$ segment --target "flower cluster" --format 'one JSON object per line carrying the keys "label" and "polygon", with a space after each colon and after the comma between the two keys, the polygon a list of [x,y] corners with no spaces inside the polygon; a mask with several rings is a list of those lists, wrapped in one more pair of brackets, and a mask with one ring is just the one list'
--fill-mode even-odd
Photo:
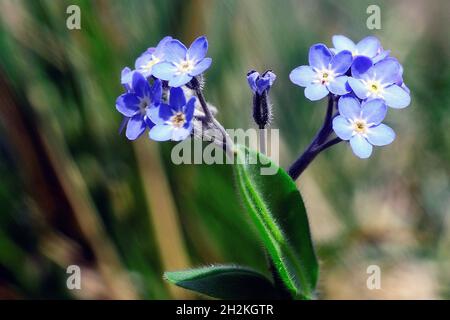
{"label": "flower cluster", "polygon": [[[383,49],[379,40],[371,35],[356,43],[342,35],[335,35],[332,40],[334,48],[329,48],[324,44],[314,44],[309,51],[309,65],[298,66],[290,74],[290,78],[293,83],[305,88],[305,95],[309,100],[316,101],[328,96],[329,100],[327,115],[323,126],[294,171],[298,172],[322,150],[343,140],[348,141],[355,155],[361,158],[368,158],[372,153],[373,146],[389,145],[395,138],[394,130],[382,123],[387,113],[388,107],[398,109],[407,107],[411,100],[409,90],[403,81],[403,68],[396,58],[392,57],[389,50]],[[226,140],[225,130],[214,117],[214,109],[205,100],[202,93],[201,74],[210,67],[212,60],[207,57],[208,43],[205,36],[196,39],[188,48],[178,40],[168,37],[163,38],[156,47],[149,48],[136,59],[134,69],[124,68],[121,75],[121,83],[126,91],[116,99],[116,108],[124,117],[122,128],[126,126],[126,137],[131,140],[135,140],[149,128],[149,138],[158,141],[180,141],[193,134],[193,130],[201,125],[221,131],[222,139]],[[253,118],[260,129],[265,129],[269,124],[271,116],[271,107],[268,94],[276,78],[271,69],[261,74],[253,70],[247,74],[247,81],[253,93]],[[333,131],[338,137],[331,139]]]}
{"label": "flower cluster", "polygon": [[126,124],[126,137],[131,140],[135,140],[149,128],[149,138],[158,141],[168,140],[179,141],[188,137],[192,132],[196,99],[193,95],[187,100],[186,95],[192,95],[188,86],[195,76],[199,76],[210,67],[212,60],[206,57],[208,46],[207,38],[203,36],[196,39],[188,48],[178,40],[168,37],[163,38],[156,47],[149,48],[136,59],[134,71],[127,67],[122,70],[121,77],[121,83],[126,91],[116,99],[116,108],[124,117],[123,128]]}
{"label": "flower cluster", "polygon": [[387,107],[398,109],[407,107],[410,103],[410,97],[409,90],[403,82],[403,68],[396,58],[390,56],[390,51],[383,49],[379,40],[372,36],[366,37],[356,44],[345,36],[337,35],[332,38],[334,48],[329,49],[325,44],[314,44],[309,51],[309,65],[296,67],[290,74],[290,78],[293,83],[305,88],[305,96],[312,101],[319,100],[329,95],[338,102],[338,113],[332,121],[333,130],[340,139],[350,142],[351,147],[355,155],[361,158],[368,158],[372,152],[372,145],[379,146],[390,144],[394,140],[395,135],[392,129],[381,123],[384,119],[387,112]]}

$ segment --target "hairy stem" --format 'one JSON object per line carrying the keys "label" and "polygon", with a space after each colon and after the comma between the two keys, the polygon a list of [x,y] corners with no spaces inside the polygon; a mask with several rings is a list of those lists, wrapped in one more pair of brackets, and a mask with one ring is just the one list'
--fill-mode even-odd
{"label": "hairy stem", "polygon": [[228,134],[224,128],[220,123],[220,122],[216,120],[209,107],[204,96],[201,88],[198,79],[194,77],[191,81],[191,84],[201,105],[202,109],[205,114],[205,122],[212,124],[217,129],[221,132],[222,137],[223,141],[223,148],[226,152],[228,156],[233,157],[234,149],[234,145]]}

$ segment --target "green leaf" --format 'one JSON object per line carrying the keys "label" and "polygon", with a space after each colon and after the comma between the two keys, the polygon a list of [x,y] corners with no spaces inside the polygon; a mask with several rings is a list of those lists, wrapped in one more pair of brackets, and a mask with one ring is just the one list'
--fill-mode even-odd
{"label": "green leaf", "polygon": [[232,265],[216,265],[218,266],[202,267],[202,268],[171,272],[164,272],[165,279],[174,284],[183,288],[198,292],[215,298],[224,299],[275,299],[279,298],[275,287],[265,276],[251,269]]}
{"label": "green leaf", "polygon": [[[237,146],[236,166],[238,185],[248,212],[260,235],[281,279],[294,298],[311,299],[317,283],[318,273],[318,265],[311,239],[307,214],[302,198],[294,182],[285,171],[277,166],[265,156],[242,146]],[[275,174],[269,175],[263,175],[261,169],[270,166],[274,169]]]}

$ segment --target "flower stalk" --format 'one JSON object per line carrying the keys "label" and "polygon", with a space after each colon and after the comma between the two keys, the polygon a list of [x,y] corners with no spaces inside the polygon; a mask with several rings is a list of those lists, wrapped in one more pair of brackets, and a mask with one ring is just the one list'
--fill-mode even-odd
{"label": "flower stalk", "polygon": [[333,114],[335,107],[336,102],[336,98],[333,94],[329,94],[328,98],[328,102],[327,109],[323,124],[321,128],[314,138],[310,144],[305,150],[294,162],[289,168],[288,171],[289,176],[294,180],[298,179],[298,178],[315,158],[319,153],[328,148],[342,141],[341,139],[337,137],[332,139],[329,138],[333,132],[332,124]]}

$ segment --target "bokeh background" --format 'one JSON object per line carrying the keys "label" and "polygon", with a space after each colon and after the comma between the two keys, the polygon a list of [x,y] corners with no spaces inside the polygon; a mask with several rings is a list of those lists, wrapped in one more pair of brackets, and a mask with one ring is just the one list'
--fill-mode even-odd
{"label": "bokeh background", "polygon": [[[230,166],[173,165],[170,160],[171,143],[156,144],[144,137],[133,143],[117,133],[122,118],[114,107],[115,99],[122,91],[119,81],[121,68],[133,65],[137,55],[169,34],[188,44],[201,33],[208,36],[213,64],[207,73],[206,93],[208,100],[219,108],[218,118],[228,128],[253,128],[250,109],[251,95],[244,76],[248,70],[271,68],[279,76],[271,92],[274,109],[273,128],[279,128],[281,137],[281,163],[285,168],[306,146],[320,126],[325,109],[325,101],[313,103],[306,100],[301,89],[289,82],[288,75],[294,67],[306,63],[309,46],[320,41],[330,45],[332,34],[344,34],[356,40],[373,33],[405,66],[404,78],[412,93],[412,105],[405,110],[390,110],[386,122],[396,129],[397,138],[391,146],[377,149],[369,160],[358,160],[347,145],[340,144],[320,155],[298,182],[308,208],[312,231],[321,265],[318,299],[450,299],[450,47],[448,29],[449,1],[399,1],[314,1],[236,0],[208,1],[130,0],[64,1],[0,0],[0,298],[117,299],[200,298],[162,281],[163,270],[174,270],[215,263],[235,263],[249,265],[267,274],[262,246],[241,207]],[[82,290],[68,290],[66,267],[73,264],[81,266]],[[72,3],[81,7],[81,30],[67,30],[66,9]],[[372,3],[381,7],[381,30],[368,30],[366,9]],[[381,266],[381,290],[367,290],[368,265]]]}

